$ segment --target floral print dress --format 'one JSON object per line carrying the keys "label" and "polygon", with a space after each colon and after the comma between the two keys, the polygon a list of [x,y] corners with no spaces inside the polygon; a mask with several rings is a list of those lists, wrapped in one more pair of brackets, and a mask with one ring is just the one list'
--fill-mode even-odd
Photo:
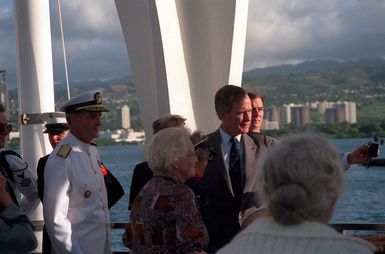
{"label": "floral print dress", "polygon": [[135,254],[148,253],[182,253],[203,250],[207,247],[209,239],[207,230],[200,214],[197,200],[192,190],[186,185],[180,182],[170,175],[162,174],[164,175],[155,175],[144,187],[136,198],[131,212],[130,221],[123,235],[123,241],[124,245],[132,249]]}

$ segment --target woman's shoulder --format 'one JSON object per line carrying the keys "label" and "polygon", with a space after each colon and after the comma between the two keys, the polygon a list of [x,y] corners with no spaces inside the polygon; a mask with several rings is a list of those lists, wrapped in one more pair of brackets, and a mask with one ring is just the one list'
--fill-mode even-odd
{"label": "woman's shoulder", "polygon": [[193,193],[190,187],[189,186],[174,179],[169,177],[153,177],[152,181],[154,182],[151,184],[155,186],[153,187],[161,186],[167,189],[170,193],[170,195],[193,195]]}
{"label": "woman's shoulder", "polygon": [[357,237],[342,235],[340,236],[342,236],[340,240],[341,244],[343,241],[344,245],[343,246],[339,245],[342,247],[347,251],[345,252],[340,252],[343,253],[374,253],[375,249],[375,248],[372,244],[365,240],[361,239]]}
{"label": "woman's shoulder", "polygon": [[[342,235],[327,225],[313,222],[307,222],[293,226],[286,226],[278,224],[271,218],[262,217],[257,219],[245,229],[238,234],[230,243],[218,252],[219,254],[230,253],[234,253],[238,250],[238,253],[276,253],[285,246],[285,253],[325,253],[332,254],[337,253],[342,254],[359,253],[366,254],[373,253],[375,249],[370,243],[355,237]],[[254,251],[258,249],[259,252]]]}

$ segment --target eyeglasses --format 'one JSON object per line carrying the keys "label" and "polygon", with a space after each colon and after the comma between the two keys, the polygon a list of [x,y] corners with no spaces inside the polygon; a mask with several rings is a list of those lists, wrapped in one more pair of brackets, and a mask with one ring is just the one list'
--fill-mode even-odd
{"label": "eyeglasses", "polygon": [[12,125],[8,123],[0,123],[0,133],[4,133],[5,131],[10,132],[12,131]]}

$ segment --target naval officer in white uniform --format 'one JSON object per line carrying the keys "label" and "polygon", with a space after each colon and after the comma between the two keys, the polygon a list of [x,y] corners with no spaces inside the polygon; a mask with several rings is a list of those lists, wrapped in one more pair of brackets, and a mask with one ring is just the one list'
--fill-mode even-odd
{"label": "naval officer in white uniform", "polygon": [[99,154],[95,146],[90,144],[93,139],[98,137],[101,124],[101,118],[102,112],[109,111],[102,105],[101,91],[91,91],[71,98],[60,110],[65,112],[70,131],[68,135],[54,150],[49,157],[44,172],[45,184],[44,188],[43,207],[45,224],[52,243],[52,253],[83,253],[87,254],[110,253],[109,234],[109,219],[107,195],[103,175],[98,164]]}

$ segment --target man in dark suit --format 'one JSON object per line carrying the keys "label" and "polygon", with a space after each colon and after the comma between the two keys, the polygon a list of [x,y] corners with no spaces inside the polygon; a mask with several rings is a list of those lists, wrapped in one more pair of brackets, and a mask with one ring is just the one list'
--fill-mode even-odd
{"label": "man in dark suit", "polygon": [[[258,150],[252,139],[247,134],[250,126],[252,109],[250,99],[244,89],[240,87],[231,85],[226,85],[216,92],[215,99],[215,109],[219,119],[221,120],[221,125],[219,129],[208,135],[208,145],[220,156],[215,156],[208,164],[201,182],[208,195],[209,201],[209,229],[210,238],[214,243],[218,249],[228,243],[238,232],[240,228],[240,224],[245,214],[248,210],[259,206],[255,191],[255,180],[256,173],[253,167],[254,159],[258,154]],[[238,174],[234,167],[234,157],[238,159]],[[235,149],[237,156],[233,155]]]}

